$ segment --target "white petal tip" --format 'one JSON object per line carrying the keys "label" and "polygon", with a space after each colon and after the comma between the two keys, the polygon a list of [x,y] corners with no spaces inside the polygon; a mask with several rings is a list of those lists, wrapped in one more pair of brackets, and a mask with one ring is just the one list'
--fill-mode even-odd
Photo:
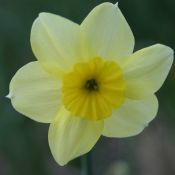
{"label": "white petal tip", "polygon": [[118,2],[116,2],[115,5],[115,7],[118,7]]}
{"label": "white petal tip", "polygon": [[144,129],[145,128],[149,126],[149,123],[145,123],[144,125]]}
{"label": "white petal tip", "polygon": [[60,166],[64,166],[68,164],[64,162],[65,163],[59,163]]}
{"label": "white petal tip", "polygon": [[4,97],[7,97],[5,98],[11,99],[11,97],[12,97],[10,93]]}

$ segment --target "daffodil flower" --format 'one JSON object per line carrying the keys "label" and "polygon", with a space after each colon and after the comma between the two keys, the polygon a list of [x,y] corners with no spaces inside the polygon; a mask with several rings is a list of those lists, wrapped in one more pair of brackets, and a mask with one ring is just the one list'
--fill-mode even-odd
{"label": "daffodil flower", "polygon": [[173,50],[165,45],[158,44],[142,49],[133,53],[134,45],[134,36],[127,22],[121,12],[117,4],[107,3],[103,3],[94,8],[80,25],[62,17],[48,13],[40,13],[38,18],[33,23],[31,34],[31,43],[34,54],[38,60],[30,63],[19,69],[11,81],[10,86],[10,92],[8,96],[11,100],[13,107],[18,111],[28,117],[36,121],[46,123],[50,123],[48,138],[51,151],[56,161],[61,165],[65,165],[71,160],[90,151],[101,135],[108,137],[126,137],[135,135],[141,132],[156,115],[158,108],[158,101],[155,95],[165,80],[173,62]]}

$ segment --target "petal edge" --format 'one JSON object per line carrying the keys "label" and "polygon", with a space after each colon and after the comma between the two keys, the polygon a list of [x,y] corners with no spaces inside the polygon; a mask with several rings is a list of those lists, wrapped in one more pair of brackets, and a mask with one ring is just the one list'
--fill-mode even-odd
{"label": "petal edge", "polygon": [[50,125],[48,138],[49,140],[49,145],[52,153],[56,161],[62,166],[66,164],[71,160],[77,157],[90,151],[95,144],[99,138],[102,132],[103,126],[103,121],[93,122],[89,120],[82,119],[78,117],[71,116],[71,114],[66,110],[62,107],[57,116],[54,122]]}
{"label": "petal edge", "polygon": [[140,133],[147,126],[149,122],[153,120],[157,113],[158,109],[158,101],[155,95],[151,96],[141,100],[132,100],[128,99],[121,109],[117,110],[115,110],[112,116],[104,121],[104,126],[103,135],[107,137],[117,137],[119,138],[124,137],[128,137],[136,135]]}
{"label": "petal edge", "polygon": [[10,83],[10,89],[9,96],[11,100],[13,106],[17,111],[30,118],[36,121],[46,123],[50,123],[54,118],[59,108],[60,104],[60,85],[61,85],[60,81],[53,76],[47,73],[42,67],[39,63],[40,62],[36,61],[27,64],[18,70],[12,79]]}
{"label": "petal edge", "polygon": [[82,28],[85,34],[86,38],[88,51],[90,55],[88,56],[91,57],[96,56],[100,56],[104,58],[112,59],[116,59],[120,62],[122,58],[132,53],[134,48],[134,37],[132,32],[125,18],[122,13],[118,7],[118,5],[115,5],[111,3],[106,2],[99,5],[94,8],[81,24],[81,28]]}
{"label": "petal edge", "polygon": [[126,59],[122,66],[122,67],[124,71],[124,75],[126,82],[126,93],[127,97],[135,99],[140,99],[155,93],[157,91],[158,91],[164,82],[168,74],[173,62],[173,51],[170,47],[159,44],[155,44],[155,45],[142,49],[134,53]]}

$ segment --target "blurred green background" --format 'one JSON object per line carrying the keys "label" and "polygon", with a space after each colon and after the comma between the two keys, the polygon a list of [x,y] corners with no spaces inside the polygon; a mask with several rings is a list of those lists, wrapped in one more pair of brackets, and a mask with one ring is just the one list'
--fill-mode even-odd
{"label": "blurred green background", "polygon": [[[50,12],[61,15],[74,21],[80,23],[93,7],[105,1],[99,0],[0,0],[0,175],[80,175],[80,160],[76,159],[64,167],[59,167],[53,159],[48,146],[47,135],[48,125],[35,122],[25,117],[18,113],[13,109],[9,100],[4,97],[8,94],[8,89],[9,83],[12,77],[19,68],[25,64],[35,59],[30,46],[30,32],[32,24],[39,12]],[[134,137],[122,139],[111,139],[102,137],[92,151],[92,163],[94,175],[175,175],[175,68],[173,67],[165,84],[157,94],[159,99],[160,105],[159,112],[155,120],[139,135]],[[161,43],[169,46],[175,49],[175,0],[119,0],[119,5],[132,29],[136,40],[136,50],[143,47],[156,43]],[[114,3],[117,1],[109,1]]]}

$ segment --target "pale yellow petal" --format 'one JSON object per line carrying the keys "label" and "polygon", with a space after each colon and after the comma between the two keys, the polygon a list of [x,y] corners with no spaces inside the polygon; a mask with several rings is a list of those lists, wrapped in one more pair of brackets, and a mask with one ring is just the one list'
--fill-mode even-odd
{"label": "pale yellow petal", "polygon": [[32,62],[19,69],[12,79],[10,83],[10,92],[8,96],[11,100],[12,104],[17,111],[34,120],[41,122],[48,123],[52,122],[58,111],[60,106],[60,81],[43,70],[43,69],[37,60],[36,62]]}
{"label": "pale yellow petal", "polygon": [[116,5],[107,2],[95,7],[85,19],[81,25],[81,26],[86,37],[87,46],[88,54],[89,52],[89,57],[98,56],[105,58],[113,59],[117,59],[119,61],[125,56],[130,54],[133,52],[134,44],[134,37],[130,28],[126,20],[120,10],[117,4]]}
{"label": "pale yellow petal", "polygon": [[49,143],[51,151],[56,161],[62,166],[66,164],[71,160],[77,157],[90,151],[95,144],[99,138],[102,132],[103,128],[103,121],[100,121],[96,122],[72,116],[71,113],[62,108],[59,112],[55,120],[51,125],[49,129]]}
{"label": "pale yellow petal", "polygon": [[81,46],[80,33],[80,29],[79,25],[72,22],[62,17],[53,14],[47,13],[40,13],[39,17],[37,18],[33,24],[31,34],[31,43],[33,51],[38,60],[41,62],[48,71],[55,74],[59,76],[59,75],[62,70],[70,68],[74,62],[82,57],[81,54]]}
{"label": "pale yellow petal", "polygon": [[112,116],[109,118],[105,119],[104,124],[104,126],[103,135],[109,137],[127,137],[135,135],[140,133],[156,115],[157,114],[158,106],[158,102],[156,96],[151,96],[141,100],[129,100],[131,99],[126,100],[125,104],[119,109],[114,111]]}
{"label": "pale yellow petal", "polygon": [[166,46],[158,44],[157,44],[155,45],[154,45],[138,51],[128,57],[122,67],[123,67],[124,75],[126,82],[126,93],[127,97],[131,98],[135,98],[135,99],[144,97],[154,93],[161,87],[165,80],[172,65],[173,61],[173,50],[170,48]]}

